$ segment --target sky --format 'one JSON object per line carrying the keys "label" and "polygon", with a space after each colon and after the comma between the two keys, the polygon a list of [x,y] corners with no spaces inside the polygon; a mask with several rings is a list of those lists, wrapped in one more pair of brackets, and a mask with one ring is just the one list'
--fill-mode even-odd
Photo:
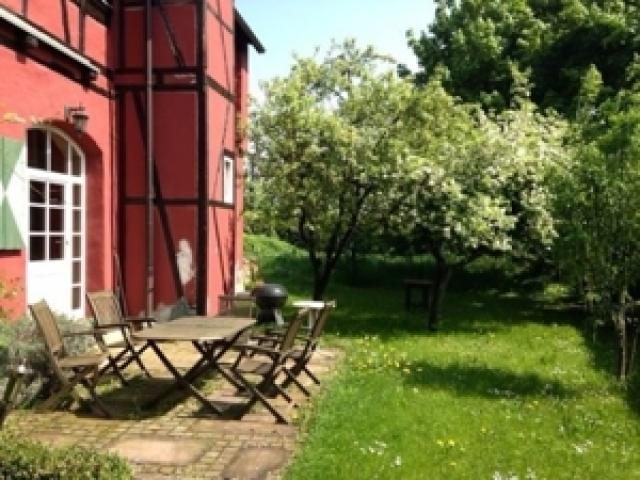
{"label": "sky", "polygon": [[251,95],[259,97],[259,82],[277,76],[286,75],[292,63],[292,53],[307,56],[312,55],[317,46],[324,52],[329,47],[332,39],[340,41],[349,37],[355,38],[360,46],[373,45],[381,53],[390,55],[411,68],[417,65],[414,55],[407,45],[405,33],[409,28],[417,32],[426,29],[433,19],[434,7],[432,0],[236,0],[236,7],[265,47],[267,52],[261,55],[252,50],[250,61]]}

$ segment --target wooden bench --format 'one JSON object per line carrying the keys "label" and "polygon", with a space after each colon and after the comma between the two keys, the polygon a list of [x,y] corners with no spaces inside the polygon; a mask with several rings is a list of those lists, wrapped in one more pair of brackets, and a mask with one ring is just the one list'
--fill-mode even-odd
{"label": "wooden bench", "polygon": [[[419,279],[404,279],[403,282],[405,293],[405,310],[410,310],[415,306],[429,309],[430,304],[431,292],[433,283],[429,280]],[[413,302],[413,297],[412,293],[415,291],[421,293],[420,302],[418,303]]]}

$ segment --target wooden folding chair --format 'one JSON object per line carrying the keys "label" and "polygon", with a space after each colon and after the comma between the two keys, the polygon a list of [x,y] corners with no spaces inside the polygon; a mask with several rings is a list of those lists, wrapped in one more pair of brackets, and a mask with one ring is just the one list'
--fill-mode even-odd
{"label": "wooden folding chair", "polygon": [[[309,368],[309,364],[317,348],[319,339],[323,332],[331,312],[336,308],[336,301],[325,302],[325,306],[319,311],[314,324],[308,334],[296,336],[298,343],[293,349],[291,355],[292,365],[287,367],[288,374],[281,386],[284,388],[288,387],[292,382],[292,378],[297,378],[303,371],[315,383],[319,385],[320,381],[316,376]],[[283,341],[283,334],[277,331],[269,331],[264,335],[256,335],[251,337],[261,345],[269,345],[273,348]],[[308,389],[300,382],[294,382],[306,396],[310,396]]]}
{"label": "wooden folding chair", "polygon": [[[139,356],[149,347],[145,342],[134,341],[131,336],[131,324],[138,325],[148,324],[154,321],[153,319],[136,317],[124,317],[118,301],[114,293],[109,291],[102,291],[98,292],[87,293],[87,299],[94,316],[95,338],[102,349],[108,353],[108,364],[101,369],[100,376],[112,370],[124,386],[128,384],[122,372],[131,362],[135,362],[148,377],[152,377]],[[110,354],[110,349],[119,349],[118,353],[114,355]],[[114,341],[108,339],[109,335],[116,337]]]}
{"label": "wooden folding chair", "polygon": [[[55,409],[68,400],[75,400],[81,403],[82,399],[75,389],[78,384],[83,385],[89,393],[93,401],[92,407],[96,407],[104,416],[111,417],[110,413],[96,394],[95,388],[100,375],[100,367],[106,360],[108,356],[104,353],[89,353],[78,355],[69,355],[63,342],[63,338],[53,314],[45,301],[41,301],[29,306],[32,316],[43,339],[55,385],[55,390],[46,401],[39,407],[44,410]],[[93,331],[64,334],[64,336],[93,335]]]}
{"label": "wooden folding chair", "polygon": [[248,293],[236,293],[238,294],[226,295],[219,295],[220,310],[218,315],[222,316],[239,317],[255,318],[256,310],[255,298]]}
{"label": "wooden folding chair", "polygon": [[[291,403],[292,399],[281,386],[277,384],[276,379],[283,371],[295,384],[299,383],[295,377],[291,377],[286,367],[287,362],[291,357],[295,338],[307,311],[300,311],[296,317],[290,322],[281,342],[274,348],[262,345],[247,343],[235,345],[232,349],[241,352],[236,361],[229,369],[234,378],[246,389],[250,396],[249,400],[245,406],[245,412],[249,411],[258,401],[276,418],[277,423],[288,423],[284,416],[279,412],[271,402],[269,396],[272,391],[284,398],[287,402]],[[260,360],[248,355],[258,355],[267,360]],[[261,380],[252,382],[249,377],[257,377]]]}

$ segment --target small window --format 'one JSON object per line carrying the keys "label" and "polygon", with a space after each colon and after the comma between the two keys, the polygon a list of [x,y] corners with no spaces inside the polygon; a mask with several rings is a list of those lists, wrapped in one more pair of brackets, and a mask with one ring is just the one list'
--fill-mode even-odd
{"label": "small window", "polygon": [[223,158],[223,164],[222,166],[223,170],[222,174],[223,182],[223,202],[227,204],[233,204],[234,200],[234,158],[226,154]]}

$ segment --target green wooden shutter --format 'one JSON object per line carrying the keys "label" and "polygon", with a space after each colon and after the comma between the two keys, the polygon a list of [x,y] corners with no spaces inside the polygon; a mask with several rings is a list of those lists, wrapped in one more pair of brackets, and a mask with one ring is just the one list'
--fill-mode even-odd
{"label": "green wooden shutter", "polygon": [[22,146],[21,142],[12,139],[0,137],[0,250],[19,250],[24,248],[24,243],[19,230],[11,203],[10,196],[7,194],[12,181],[22,181],[13,175],[19,159]]}

